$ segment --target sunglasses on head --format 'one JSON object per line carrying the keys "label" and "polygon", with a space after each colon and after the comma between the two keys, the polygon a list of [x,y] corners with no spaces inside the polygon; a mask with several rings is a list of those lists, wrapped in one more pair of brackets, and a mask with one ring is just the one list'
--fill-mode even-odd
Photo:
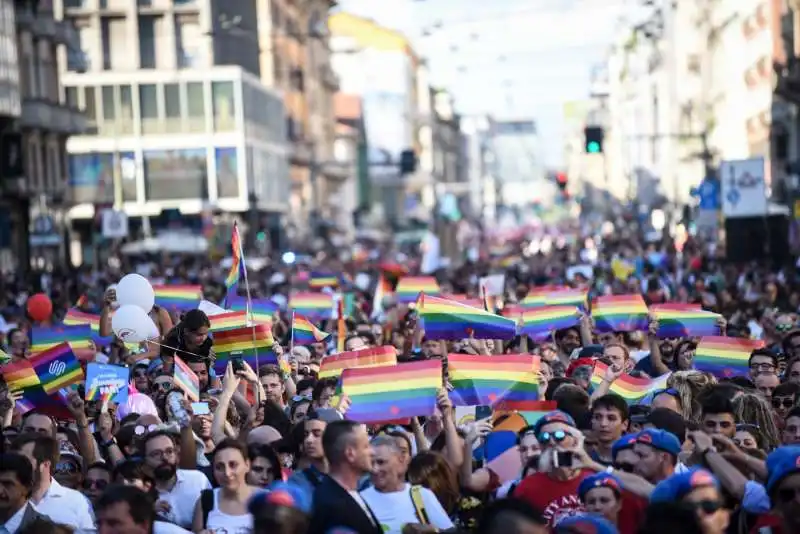
{"label": "sunglasses on head", "polygon": [[706,515],[710,515],[715,513],[720,510],[723,506],[721,502],[717,500],[704,500],[692,503],[691,502],[692,507]]}
{"label": "sunglasses on head", "polygon": [[760,428],[758,425],[749,423],[744,423],[742,424],[737,424],[735,428],[738,433],[740,431],[745,432],[756,432],[760,430]]}
{"label": "sunglasses on head", "polygon": [[565,431],[561,430],[557,430],[553,432],[543,432],[538,435],[537,440],[542,444],[549,443],[551,439],[557,443],[560,443],[564,441],[568,435]]}
{"label": "sunglasses on head", "polygon": [[788,409],[794,406],[795,402],[793,398],[781,398],[772,398],[771,401],[773,407],[777,409],[783,407]]}

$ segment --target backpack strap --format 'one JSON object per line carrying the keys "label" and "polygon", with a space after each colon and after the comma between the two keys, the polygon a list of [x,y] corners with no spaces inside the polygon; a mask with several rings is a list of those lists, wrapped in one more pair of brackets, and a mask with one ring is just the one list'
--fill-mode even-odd
{"label": "backpack strap", "polygon": [[314,489],[319,486],[322,481],[321,475],[315,469],[307,468],[302,471],[311,484]]}
{"label": "backpack strap", "polygon": [[410,494],[415,510],[418,519],[422,525],[430,525],[430,521],[424,505],[421,491],[422,487],[418,485],[412,485],[410,489]]}
{"label": "backpack strap", "polygon": [[205,529],[207,525],[208,517],[210,513],[214,507],[214,496],[213,489],[201,490],[201,494],[200,498],[202,514],[203,522],[203,528]]}

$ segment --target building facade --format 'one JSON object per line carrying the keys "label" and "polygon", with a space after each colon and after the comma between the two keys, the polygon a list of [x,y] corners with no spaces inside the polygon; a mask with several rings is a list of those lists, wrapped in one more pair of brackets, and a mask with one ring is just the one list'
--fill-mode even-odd
{"label": "building facade", "polygon": [[96,226],[96,210],[114,206],[127,214],[132,235],[148,235],[172,224],[172,218],[163,216],[176,209],[182,214],[181,223],[192,230],[200,230],[208,210],[244,217],[249,240],[258,232],[270,231],[271,242],[279,241],[278,231],[289,204],[289,155],[286,142],[286,115],[280,94],[262,85],[255,2],[219,2],[211,0],[155,0],[136,3],[110,0],[63,0],[61,15],[79,30],[81,53],[62,60],[66,100],[84,110],[90,125],[85,135],[72,138],[68,146],[73,207],[70,211],[76,241],[87,242]]}
{"label": "building facade", "polygon": [[554,193],[545,183],[545,172],[541,160],[539,139],[535,121],[527,119],[494,120],[492,135],[493,150],[495,157],[493,174],[497,177],[498,190],[498,205],[508,207],[521,207],[536,203],[551,205],[554,200]]}

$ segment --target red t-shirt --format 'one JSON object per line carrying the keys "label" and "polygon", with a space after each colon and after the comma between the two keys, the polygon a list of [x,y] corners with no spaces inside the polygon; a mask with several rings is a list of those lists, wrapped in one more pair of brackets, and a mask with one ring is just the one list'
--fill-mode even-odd
{"label": "red t-shirt", "polygon": [[760,534],[762,528],[769,527],[771,534],[783,534],[782,521],[776,516],[769,514],[764,514],[759,517],[754,527],[750,530],[750,534]]}
{"label": "red t-shirt", "polygon": [[617,518],[617,526],[620,534],[636,534],[639,530],[640,525],[643,523],[648,502],[647,500],[632,493],[623,490],[621,501],[621,508]]}
{"label": "red t-shirt", "polygon": [[513,496],[526,501],[536,509],[541,511],[550,528],[554,527],[560,521],[568,517],[576,515],[585,511],[584,507],[578,496],[578,488],[582,480],[594,473],[589,470],[583,469],[578,476],[566,481],[556,480],[544,473],[535,473],[523,479],[515,489]]}

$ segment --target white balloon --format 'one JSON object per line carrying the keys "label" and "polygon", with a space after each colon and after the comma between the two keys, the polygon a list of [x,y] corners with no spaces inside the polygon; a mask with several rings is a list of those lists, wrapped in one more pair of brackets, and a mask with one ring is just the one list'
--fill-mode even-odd
{"label": "white balloon", "polygon": [[112,318],[112,330],[117,337],[124,342],[135,343],[145,341],[154,337],[155,326],[151,318],[140,307],[133,305],[123,305],[114,314]]}
{"label": "white balloon", "polygon": [[123,277],[117,285],[116,291],[117,299],[121,307],[129,305],[137,306],[147,313],[151,311],[155,302],[155,295],[152,286],[148,280],[140,275],[135,273],[131,273]]}

